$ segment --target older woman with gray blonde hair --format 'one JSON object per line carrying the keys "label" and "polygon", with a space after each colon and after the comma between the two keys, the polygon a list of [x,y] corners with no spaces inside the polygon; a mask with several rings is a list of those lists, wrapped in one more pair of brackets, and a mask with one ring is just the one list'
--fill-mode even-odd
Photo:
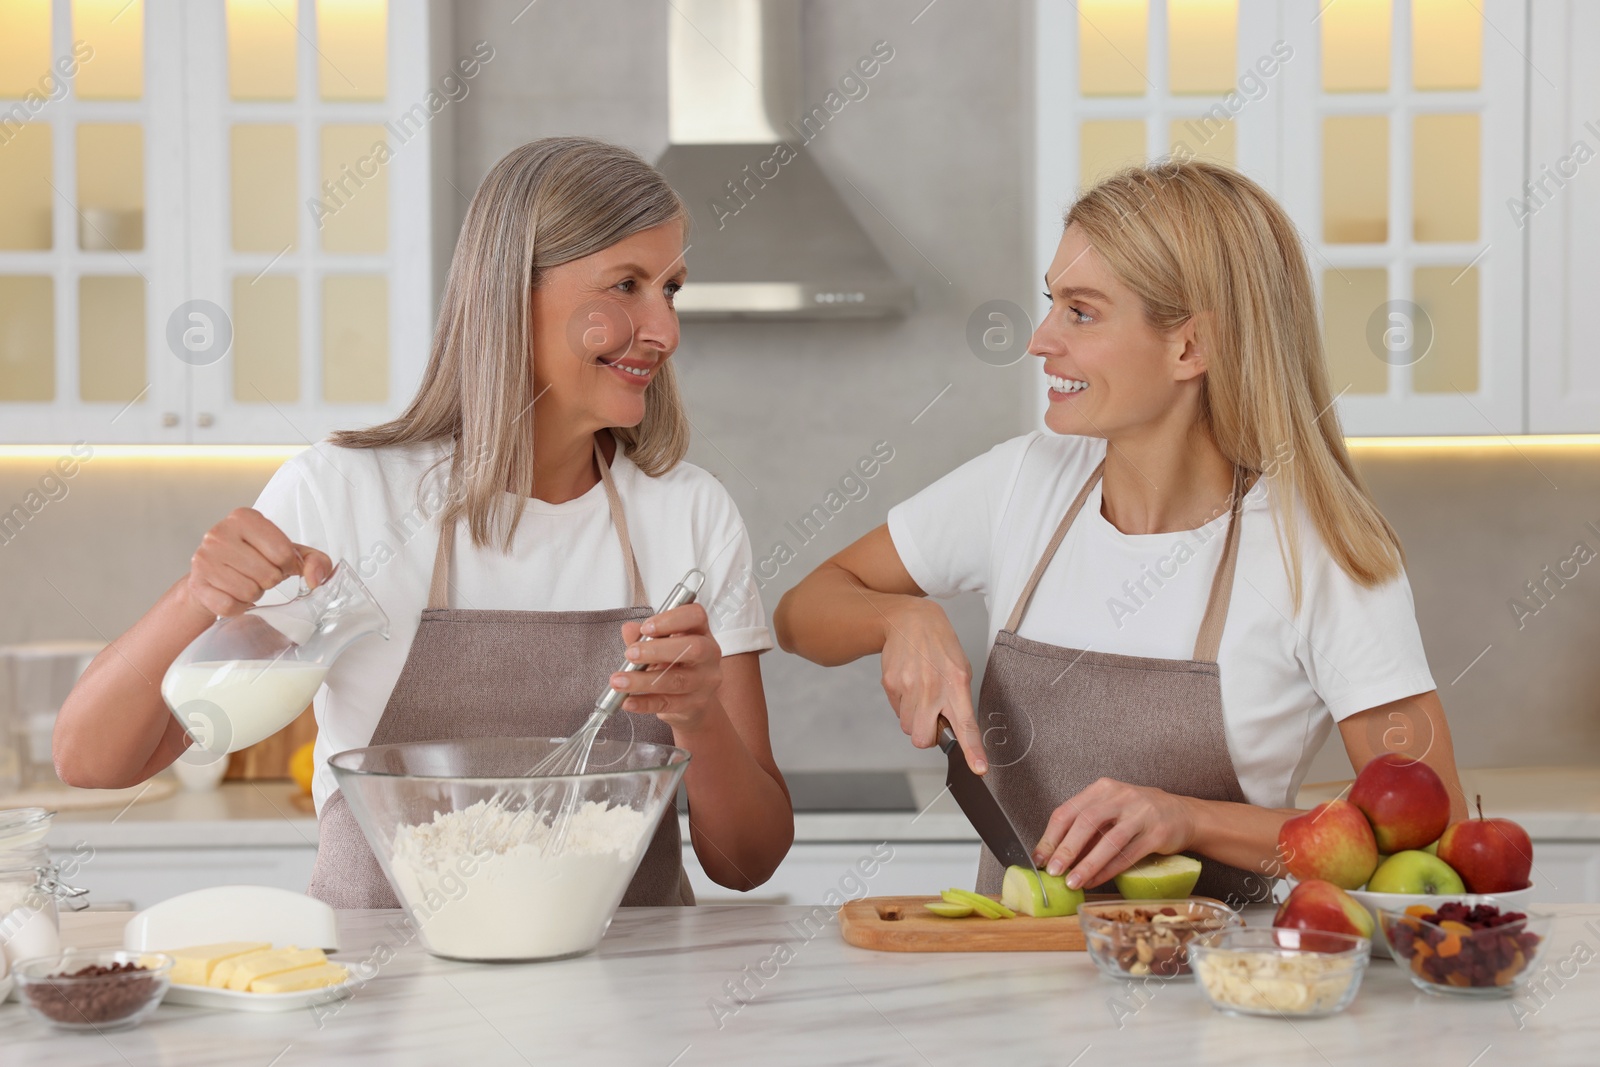
{"label": "older woman with gray blonde hair", "polygon": [[[326,764],[332,752],[372,744],[484,736],[569,735],[582,724],[604,679],[629,695],[602,735],[679,745],[694,754],[686,775],[692,844],[709,877],[741,891],[765,882],[793,842],[793,808],[771,753],[758,654],[773,645],[751,576],[749,539],[732,500],[716,478],[683,460],[689,432],[670,359],[680,339],[673,297],[684,282],[685,206],[658,172],[626,149],[582,138],[533,141],[507,154],[485,178],[469,208],[451,264],[429,362],[418,393],[403,413],[384,425],[342,432],[284,464],[252,507],[235,510],[205,534],[186,576],[90,666],[61,712],[54,745],[58,771],[71,784],[108,788],[141,782],[180,756],[191,741],[152,683],[215,617],[240,614],[285,580],[326,581],[336,558],[363,560],[362,577],[393,622],[392,640],[357,642],[334,664],[314,702],[319,727],[313,784],[321,834],[311,893],[343,908],[398,906]],[[694,903],[682,864],[677,820],[668,815],[649,847],[623,902],[637,906]],[[691,567],[707,573],[701,602],[737,605],[712,620],[699,602],[655,616],[651,609]],[[644,670],[612,673],[625,656]]]}

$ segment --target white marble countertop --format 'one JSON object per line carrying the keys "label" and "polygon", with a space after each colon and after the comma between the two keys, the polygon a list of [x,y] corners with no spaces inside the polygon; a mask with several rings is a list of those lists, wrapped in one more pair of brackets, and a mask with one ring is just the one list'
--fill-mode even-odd
{"label": "white marble countertop", "polygon": [[[391,932],[398,912],[341,913],[342,959],[350,963],[393,956],[334,1014],[256,1015],[164,1005],[140,1029],[102,1035],[57,1033],[32,1020],[15,1004],[0,1006],[0,1062],[20,1064],[221,1067],[293,1067],[298,1064],[469,1064],[480,1067],[558,1062],[684,1067],[702,1064],[880,1064],[931,1067],[974,1064],[1171,1065],[1415,1065],[1592,1064],[1600,1037],[1600,965],[1569,966],[1580,941],[1591,960],[1600,946],[1600,905],[1559,905],[1547,960],[1552,972],[1544,996],[1490,1001],[1435,997],[1416,991],[1392,962],[1374,960],[1355,1003],[1341,1015],[1317,1020],[1230,1017],[1212,1010],[1189,982],[1141,987],[1101,977],[1083,953],[883,954],[846,947],[826,909],[749,906],[622,910],[597,952],[579,959],[532,965],[468,964],[434,959]],[[66,941],[81,946],[116,943],[125,915],[86,913],[66,917]],[[735,1001],[728,991],[741,981],[748,991]],[[800,922],[809,916],[817,932],[808,938]],[[771,963],[782,944],[788,961]]]}
{"label": "white marble countertop", "polygon": [[[317,832],[314,816],[294,806],[297,787],[287,781],[230,782],[208,793],[181,792],[162,800],[135,804],[119,814],[115,807],[60,813],[48,841],[53,850],[64,855],[80,842],[98,848],[238,847],[242,846],[315,847]],[[1486,812],[1517,819],[1535,840],[1600,841],[1600,767],[1550,767],[1538,768],[1467,769],[1461,773],[1467,795],[1483,794]],[[796,816],[797,843],[897,841],[972,842],[977,836],[943,787],[942,771],[935,769],[908,772],[917,813],[801,813]],[[1298,798],[1304,809],[1343,790],[1347,782],[1307,784]]]}

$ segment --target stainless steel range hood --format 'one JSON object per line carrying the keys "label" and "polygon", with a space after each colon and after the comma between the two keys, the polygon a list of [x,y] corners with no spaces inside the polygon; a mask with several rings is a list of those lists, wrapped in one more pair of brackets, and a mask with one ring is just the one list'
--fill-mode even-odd
{"label": "stainless steel range hood", "polygon": [[[912,287],[899,280],[820,167],[807,144],[837,118],[824,109],[803,108],[799,94],[800,0],[669,0],[669,146],[657,165],[688,204],[693,218],[688,257],[691,278],[676,300],[682,319],[816,319],[881,317],[902,314],[912,306]],[[853,120],[847,109],[837,119]]]}

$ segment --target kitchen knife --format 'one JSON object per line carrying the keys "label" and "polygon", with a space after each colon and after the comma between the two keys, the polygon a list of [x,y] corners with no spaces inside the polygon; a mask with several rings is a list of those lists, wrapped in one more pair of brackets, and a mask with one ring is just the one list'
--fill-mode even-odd
{"label": "kitchen knife", "polygon": [[1033,871],[1048,905],[1047,892],[1033,859],[1031,850],[1022,840],[1016,828],[983,779],[972,771],[949,723],[941,716],[939,746],[947,758],[947,787],[985,845],[1003,867],[1020,866]]}

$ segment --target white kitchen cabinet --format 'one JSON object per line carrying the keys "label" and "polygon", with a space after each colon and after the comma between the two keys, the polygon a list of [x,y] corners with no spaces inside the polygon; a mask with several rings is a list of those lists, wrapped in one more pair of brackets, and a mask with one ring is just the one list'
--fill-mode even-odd
{"label": "white kitchen cabinet", "polygon": [[[1549,373],[1564,358],[1524,343],[1527,252],[1507,200],[1520,196],[1528,173],[1523,143],[1529,122],[1529,3],[1525,0],[1238,0],[1234,2],[1089,0],[1070,5],[1041,0],[1036,4],[1036,267],[1043,274],[1059,240],[1061,214],[1077,192],[1117,165],[1184,151],[1237,166],[1279,198],[1301,231],[1324,316],[1324,334],[1340,417],[1349,435],[1512,434],[1531,431],[1524,383],[1539,360]],[[1575,25],[1560,43],[1578,56],[1586,41]],[[1591,368],[1564,378],[1600,383],[1600,371]],[[1569,92],[1560,78],[1544,94]]]}
{"label": "white kitchen cabinet", "polygon": [[935,894],[948,886],[969,887],[975,884],[981,847],[973,842],[899,842],[796,843],[768,883],[744,895],[717,885],[703,873],[690,845],[684,847],[684,863],[699,904],[741,903],[823,905],[835,893],[838,899],[854,899],[864,896]]}
{"label": "white kitchen cabinet", "polygon": [[309,883],[316,852],[315,846],[252,846],[233,848],[98,848],[91,858],[62,879],[71,885],[89,890],[89,906],[102,909],[127,908],[137,911],[182,893],[222,885],[267,885],[303,894]]}
{"label": "white kitchen cabinet", "polygon": [[1600,902],[1600,843],[1587,841],[1535,840],[1532,878],[1540,890],[1538,897],[1540,902],[1557,903]]}
{"label": "white kitchen cabinet", "polygon": [[434,284],[432,166],[450,104],[429,80],[458,57],[434,55],[449,14],[435,0],[221,0],[199,4],[46,0],[0,6],[0,38],[9,38],[0,83],[0,186],[10,218],[0,224],[0,416],[10,442],[311,443],[335,427],[363,425],[391,416],[410,398],[426,360]]}
{"label": "white kitchen cabinet", "polygon": [[1501,209],[1523,224],[1529,256],[1529,429],[1539,434],[1600,431],[1600,360],[1588,311],[1600,284],[1600,136],[1600,69],[1592,56],[1600,35],[1600,5],[1584,0],[1539,0],[1532,8],[1529,77],[1531,109],[1527,187]]}

